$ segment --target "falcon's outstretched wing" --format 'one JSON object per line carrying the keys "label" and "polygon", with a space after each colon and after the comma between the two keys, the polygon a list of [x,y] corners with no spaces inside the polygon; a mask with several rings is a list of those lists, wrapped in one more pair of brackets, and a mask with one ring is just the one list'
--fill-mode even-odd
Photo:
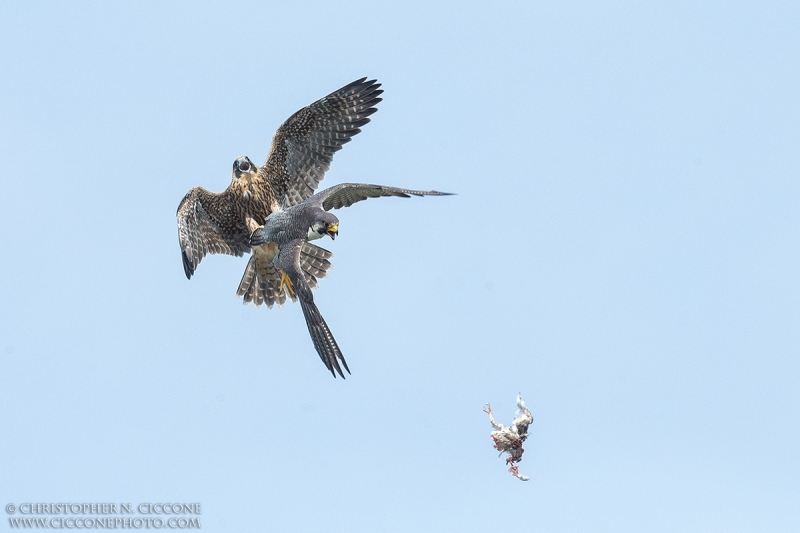
{"label": "falcon's outstretched wing", "polygon": [[378,185],[345,183],[328,188],[313,196],[308,200],[328,211],[350,206],[357,202],[371,198],[394,196],[407,198],[411,196],[439,196],[452,195],[452,193],[445,193],[437,191],[422,191]]}
{"label": "falcon's outstretched wing", "polygon": [[283,246],[280,250],[274,261],[276,267],[286,272],[293,285],[293,289],[300,301],[309,332],[316,350],[323,362],[335,378],[338,373],[344,380],[344,376],[341,366],[349,373],[349,369],[341,351],[325,321],[314,302],[311,289],[301,268],[301,251],[305,241],[301,239],[296,239]]}
{"label": "falcon's outstretched wing", "polygon": [[235,218],[229,209],[220,208],[228,203],[222,198],[226,193],[216,194],[196,186],[188,192],[179,205],[176,216],[178,224],[180,245],[184,269],[187,279],[191,277],[199,263],[206,254],[222,253],[231,255],[240,256],[251,251],[248,242],[248,233]]}
{"label": "falcon's outstretched wing", "polygon": [[270,152],[265,163],[259,170],[259,177],[269,183],[275,194],[276,201],[286,207],[296,205],[313,194],[329,168],[334,154],[355,135],[359,133],[361,127],[371,121],[368,117],[377,111],[376,105],[382,100],[379,95],[383,93],[376,81],[363,78],[347,85],[297,112],[281,125],[274,136]]}

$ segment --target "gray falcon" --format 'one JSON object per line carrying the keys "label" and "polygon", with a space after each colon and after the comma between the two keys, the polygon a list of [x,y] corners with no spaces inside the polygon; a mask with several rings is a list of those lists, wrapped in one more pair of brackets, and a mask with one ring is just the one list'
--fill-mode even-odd
{"label": "gray falcon", "polygon": [[310,197],[301,203],[280,211],[275,211],[268,217],[264,226],[255,230],[250,238],[251,246],[275,245],[278,251],[272,262],[280,277],[277,290],[282,295],[286,289],[293,301],[299,298],[308,329],[315,348],[323,362],[335,378],[337,373],[344,378],[341,366],[350,373],[343,355],[330,330],[314,302],[309,281],[302,263],[304,247],[308,245],[308,241],[328,235],[333,239],[338,235],[339,220],[330,210],[350,206],[355,203],[370,198],[394,196],[407,198],[411,195],[420,196],[441,196],[451,194],[434,191],[421,191],[377,185],[345,183],[326,189]]}
{"label": "gray falcon", "polygon": [[[285,301],[285,295],[276,291],[279,279],[271,262],[278,250],[275,244],[251,247],[248,240],[254,229],[264,224],[268,215],[284,205],[292,206],[301,202],[313,193],[329,168],[334,154],[370,121],[369,116],[376,112],[382,91],[376,81],[363,78],[347,85],[295,113],[280,126],[273,138],[269,154],[263,166],[259,168],[247,157],[240,157],[234,162],[231,183],[224,192],[213,193],[201,187],[192,188],[180,203],[177,213],[180,246],[185,274],[189,280],[205,254],[221,253],[238,256],[253,251],[237,291],[246,304],[251,301],[257,306],[264,302],[270,307],[276,302],[281,306]],[[302,268],[312,286],[316,286],[316,277],[324,277],[332,253],[305,242],[300,252]]]}

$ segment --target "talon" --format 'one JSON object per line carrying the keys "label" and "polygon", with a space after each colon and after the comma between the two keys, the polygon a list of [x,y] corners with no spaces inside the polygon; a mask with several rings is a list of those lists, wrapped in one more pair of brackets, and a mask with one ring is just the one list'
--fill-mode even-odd
{"label": "talon", "polygon": [[291,279],[288,276],[283,270],[280,270],[281,276],[279,287],[279,293],[283,291],[285,285],[289,290],[290,295],[295,296],[295,293]]}

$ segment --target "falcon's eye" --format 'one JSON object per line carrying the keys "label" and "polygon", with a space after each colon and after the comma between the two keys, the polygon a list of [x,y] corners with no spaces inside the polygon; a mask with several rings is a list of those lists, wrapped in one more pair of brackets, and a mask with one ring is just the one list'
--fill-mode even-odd
{"label": "falcon's eye", "polygon": [[246,162],[248,161],[244,161],[240,163],[239,164],[239,168],[240,170],[245,172],[249,171],[250,167],[250,163]]}

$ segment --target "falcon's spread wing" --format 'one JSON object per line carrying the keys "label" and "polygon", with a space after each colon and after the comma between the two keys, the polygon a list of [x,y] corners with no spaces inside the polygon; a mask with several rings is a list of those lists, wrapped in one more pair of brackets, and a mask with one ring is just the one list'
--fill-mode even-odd
{"label": "falcon's spread wing", "polygon": [[443,196],[453,194],[436,191],[422,191],[378,185],[345,183],[331,187],[315,195],[309,200],[320,206],[326,211],[350,206],[357,202],[372,198],[394,196],[407,198],[411,195],[418,196]]}
{"label": "falcon's spread wing", "polygon": [[355,135],[359,133],[361,127],[371,121],[368,117],[377,111],[376,105],[382,100],[379,95],[383,93],[376,81],[363,78],[345,86],[295,113],[275,133],[270,152],[265,163],[259,170],[259,177],[267,181],[272,188],[277,202],[289,206],[296,205],[313,194],[329,168],[334,154]]}
{"label": "falcon's spread wing", "polygon": [[343,379],[344,377],[341,366],[349,373],[349,369],[341,351],[325,321],[314,302],[312,292],[301,267],[301,251],[305,242],[297,238],[281,248],[274,261],[275,266],[284,271],[289,277],[292,283],[294,291],[299,298],[308,329],[316,350],[323,362],[335,377],[337,372]]}
{"label": "falcon's spread wing", "polygon": [[196,187],[188,192],[178,207],[177,216],[180,244],[184,269],[187,279],[191,277],[199,263],[206,254],[222,253],[231,255],[240,256],[250,251],[248,243],[248,232],[242,228],[229,210],[219,207],[225,204],[224,193],[218,194],[212,193],[200,187]]}
{"label": "falcon's spread wing", "polygon": [[[376,81],[363,78],[345,86],[295,113],[275,133],[269,155],[253,181],[243,185],[234,180],[225,192],[216,194],[199,187],[190,190],[181,202],[177,213],[180,245],[186,277],[190,279],[205,254],[222,253],[239,256],[250,251],[248,238],[252,230],[248,225],[248,218],[261,221],[274,209],[282,203],[288,206],[297,204],[312,195],[330,165],[333,155],[369,122],[369,116],[376,112],[382,91]],[[250,262],[239,289],[257,304],[270,299],[255,293],[261,288],[252,285],[255,264]]]}

